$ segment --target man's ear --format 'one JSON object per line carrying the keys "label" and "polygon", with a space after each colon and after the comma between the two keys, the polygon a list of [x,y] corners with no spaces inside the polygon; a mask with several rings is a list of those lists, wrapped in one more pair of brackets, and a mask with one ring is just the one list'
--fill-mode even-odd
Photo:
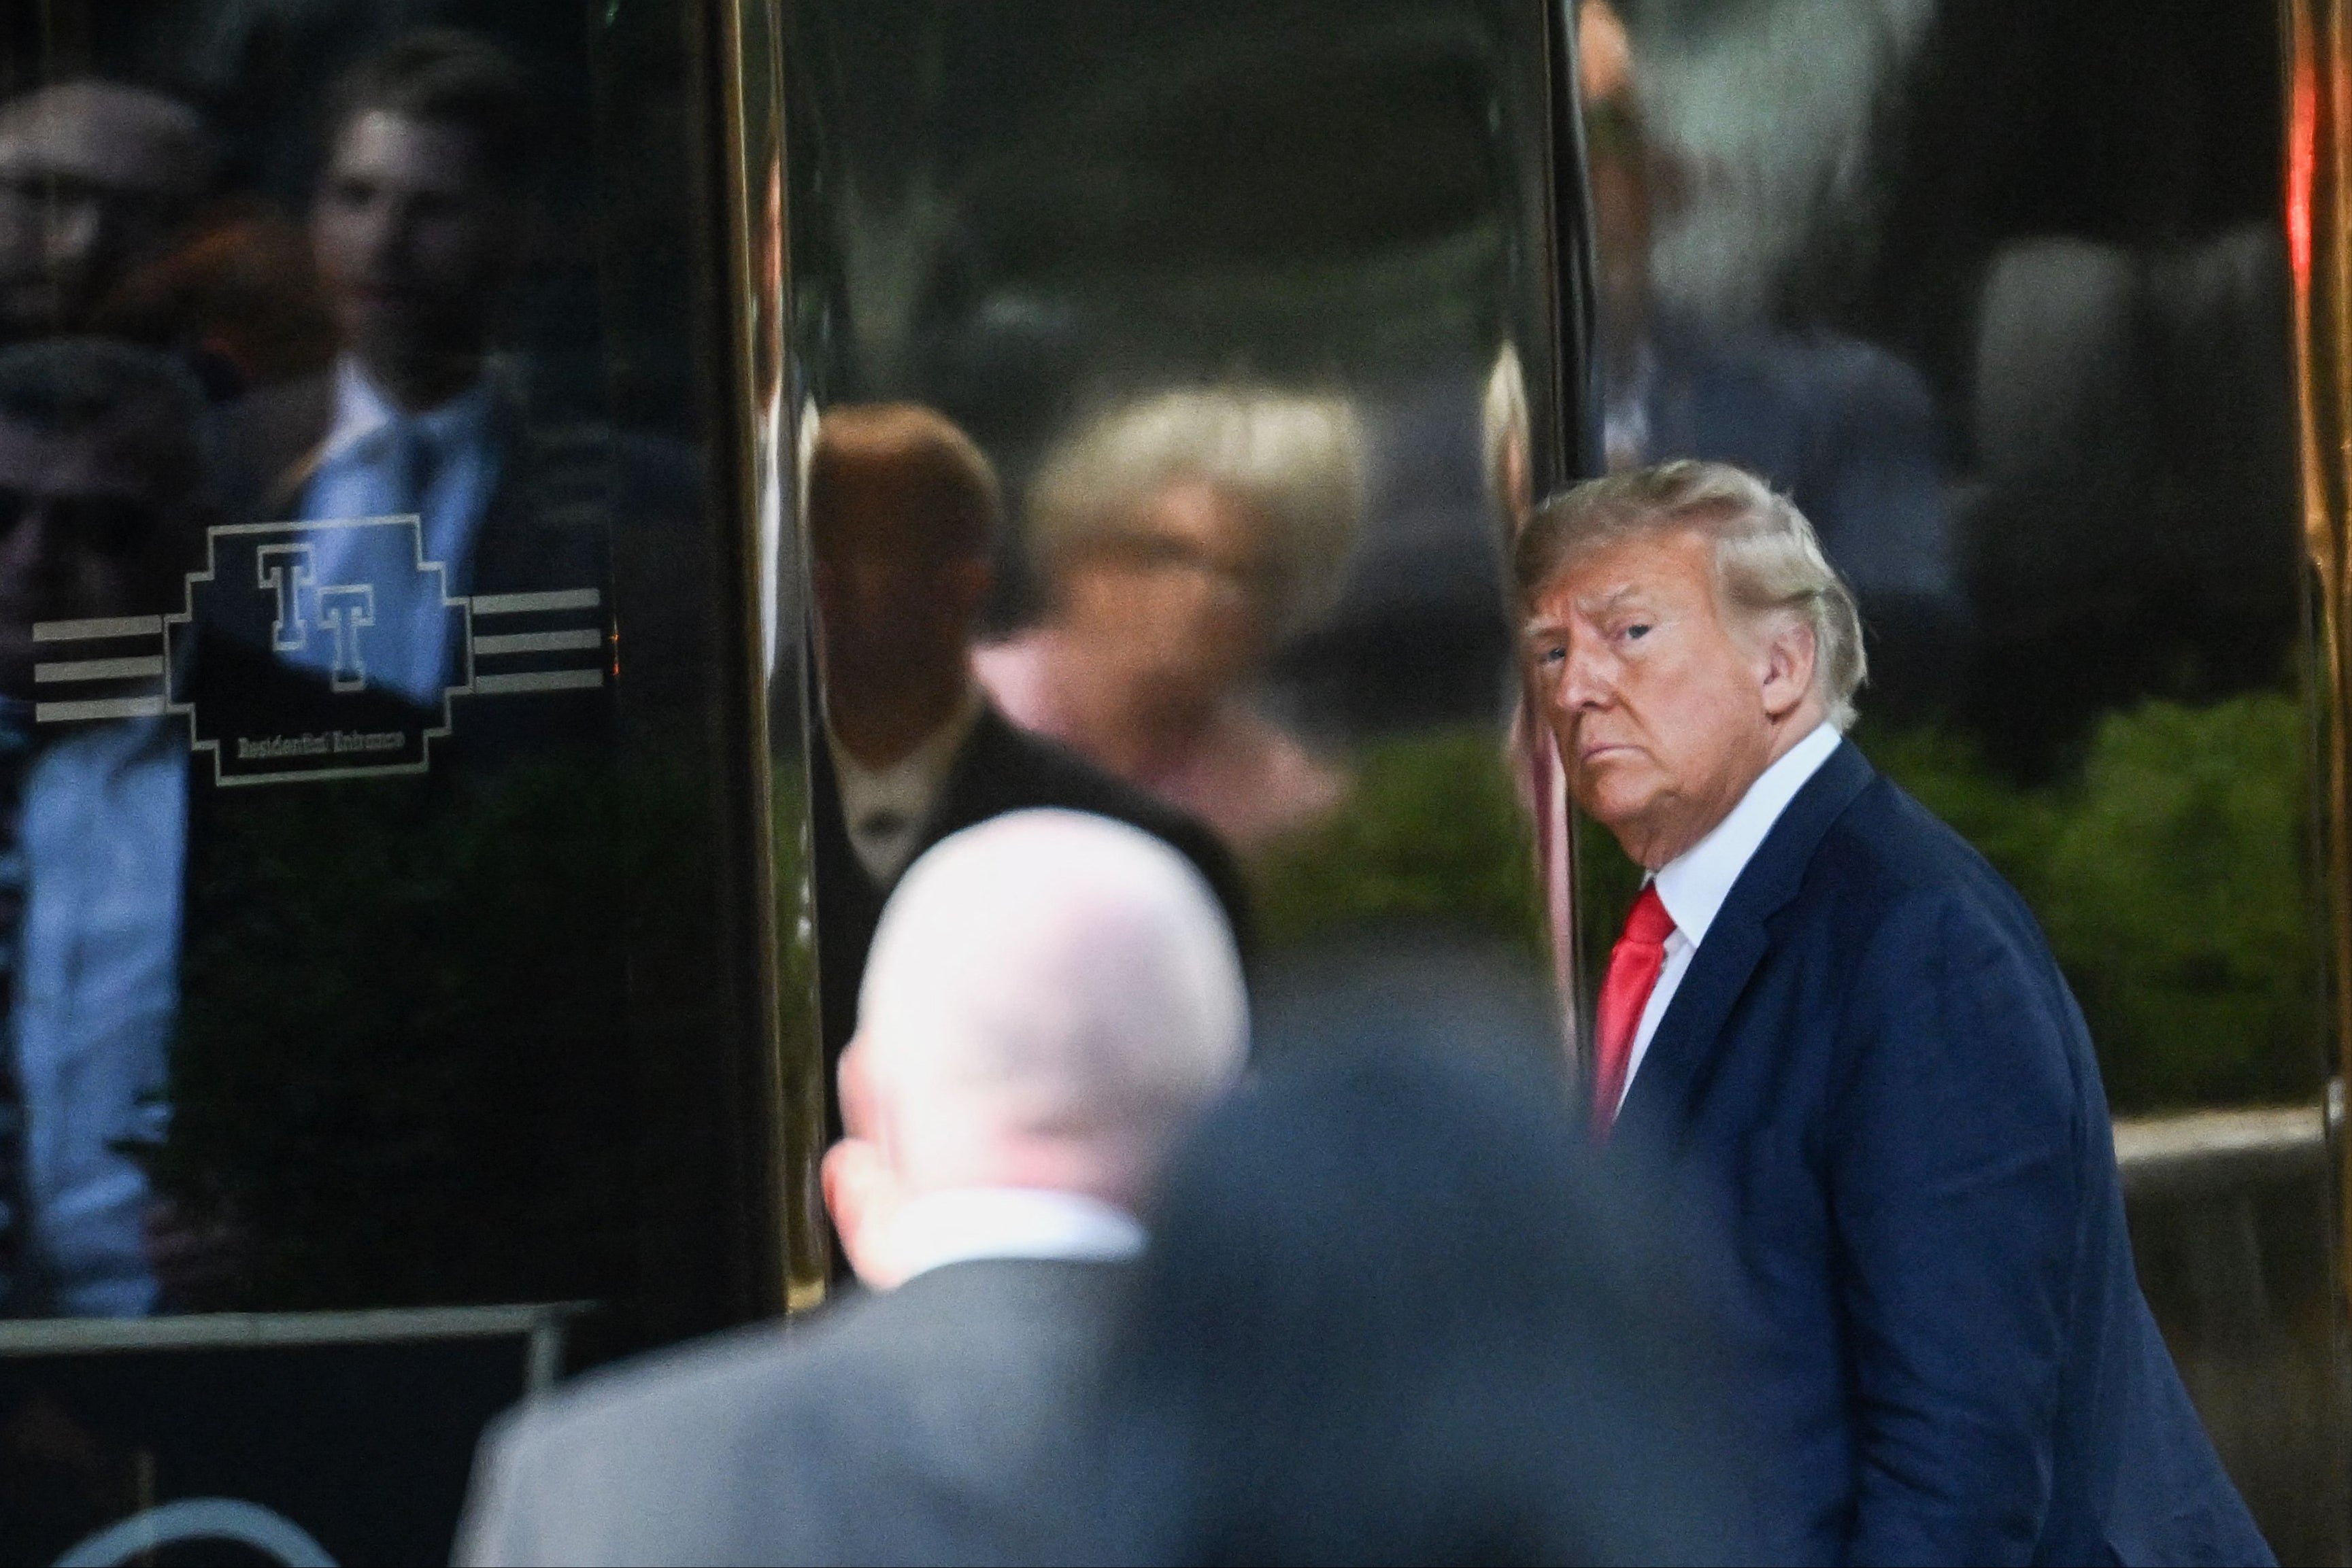
{"label": "man's ear", "polygon": [[1774,615],[1764,622],[1758,649],[1761,697],[1766,715],[1777,723],[1801,704],[1813,690],[1817,647],[1812,625],[1799,615]]}
{"label": "man's ear", "polygon": [[897,1185],[878,1147],[866,1140],[849,1137],[834,1144],[821,1163],[821,1181],[825,1205],[851,1267],[869,1289],[887,1290],[899,1282],[898,1272],[887,1257],[887,1239],[899,1207]]}

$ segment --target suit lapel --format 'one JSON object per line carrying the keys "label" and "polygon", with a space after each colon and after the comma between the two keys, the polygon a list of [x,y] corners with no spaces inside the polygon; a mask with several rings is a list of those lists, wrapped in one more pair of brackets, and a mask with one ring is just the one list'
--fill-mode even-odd
{"label": "suit lapel", "polygon": [[1693,1091],[1719,1051],[1724,1025],[1769,944],[1766,922],[1797,894],[1806,869],[1830,826],[1878,775],[1852,742],[1843,742],[1790,802],[1742,872],[1700,945],[1640,1064],[1617,1120],[1617,1137],[1663,1149],[1678,1133]]}

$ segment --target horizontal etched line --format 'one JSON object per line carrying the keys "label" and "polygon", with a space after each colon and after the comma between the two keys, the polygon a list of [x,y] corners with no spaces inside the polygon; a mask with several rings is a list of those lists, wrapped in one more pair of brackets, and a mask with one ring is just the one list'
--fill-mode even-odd
{"label": "horizontal etched line", "polygon": [[602,603],[601,591],[596,589],[501,594],[475,595],[470,601],[475,615],[490,615],[597,609]]}
{"label": "horizontal etched line", "polygon": [[161,716],[164,711],[164,700],[160,696],[36,704],[35,715],[36,723],[53,723],[152,717]]}
{"label": "horizontal etched line", "polygon": [[32,638],[37,643],[136,636],[156,636],[162,633],[162,616],[125,617],[35,622]]}
{"label": "horizontal etched line", "polygon": [[488,655],[597,650],[603,643],[603,632],[593,629],[583,630],[487,635],[478,635],[471,645],[477,654]]}
{"label": "horizontal etched line", "polygon": [[586,669],[494,674],[477,674],[473,684],[473,693],[478,695],[509,695],[600,687],[604,680],[602,669]]}
{"label": "horizontal etched line", "polygon": [[163,674],[163,660],[159,654],[130,657],[36,664],[34,674],[35,684],[154,677]]}

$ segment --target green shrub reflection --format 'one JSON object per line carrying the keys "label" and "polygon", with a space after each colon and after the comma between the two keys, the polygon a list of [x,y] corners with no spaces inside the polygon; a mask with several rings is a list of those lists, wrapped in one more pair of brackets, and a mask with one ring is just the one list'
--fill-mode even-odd
{"label": "green shrub reflection", "polygon": [[[1855,737],[1874,764],[1981,851],[2037,912],[2081,1004],[2099,1050],[2109,1101],[2118,1113],[2313,1098],[2322,1075],[2314,826],[2306,715],[2293,696],[2260,693],[2199,708],[2153,701],[2101,720],[2074,770],[2050,785],[2022,785],[1992,766],[1966,737],[1937,726],[1862,729]],[[1541,948],[1527,835],[1499,744],[1482,731],[1385,742],[1363,753],[1352,800],[1323,830],[1264,859],[1256,869],[1266,936],[1277,946],[1398,917],[1442,920],[1491,933],[1536,956]],[[1587,975],[1596,974],[1640,877],[1606,833],[1580,822],[1580,890],[1589,912],[1580,934]]]}

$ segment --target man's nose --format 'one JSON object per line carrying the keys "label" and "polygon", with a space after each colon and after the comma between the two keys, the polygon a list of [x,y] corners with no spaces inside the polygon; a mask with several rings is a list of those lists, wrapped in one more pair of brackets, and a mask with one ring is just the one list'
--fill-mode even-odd
{"label": "man's nose", "polygon": [[1555,688],[1555,702],[1564,711],[1583,711],[1606,706],[1615,695],[1614,664],[1588,639],[1572,639],[1566,652],[1559,678]]}

